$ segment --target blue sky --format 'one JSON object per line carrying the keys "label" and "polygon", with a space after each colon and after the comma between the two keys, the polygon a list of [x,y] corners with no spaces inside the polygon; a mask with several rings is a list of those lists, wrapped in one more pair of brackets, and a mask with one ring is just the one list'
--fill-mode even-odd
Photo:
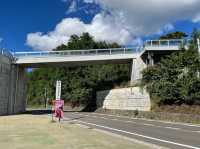
{"label": "blue sky", "polygon": [[[70,35],[75,33],[80,35],[83,32],[87,31],[93,35],[96,40],[105,40],[109,42],[117,41],[122,44],[128,45],[137,43],[144,39],[154,36],[158,36],[166,32],[178,30],[190,33],[194,27],[200,28],[200,13],[196,6],[199,2],[195,0],[191,0],[191,4],[186,3],[182,0],[182,3],[177,2],[177,5],[184,3],[182,8],[178,7],[175,9],[180,9],[179,11],[173,9],[175,16],[162,10],[158,10],[158,14],[161,13],[164,15],[155,16],[156,12],[150,11],[154,16],[150,19],[146,16],[144,8],[133,12],[132,11],[136,9],[134,6],[141,6],[138,2],[131,2],[130,0],[124,1],[123,6],[119,0],[114,1],[120,5],[113,5],[112,0],[103,0],[100,2],[97,0],[1,0],[0,11],[0,39],[4,39],[0,43],[0,47],[15,51],[44,50],[50,50],[58,45],[62,43],[67,44]],[[190,7],[186,15],[181,12],[187,5]],[[175,3],[170,0],[172,3],[162,4],[165,5]],[[158,6],[156,4],[155,6],[152,2],[152,7]],[[145,24],[149,23],[150,28]],[[144,14],[144,19],[140,16]],[[131,13],[135,14],[132,17]],[[133,6],[130,6],[130,1],[131,3]],[[166,20],[162,18],[164,16]]]}

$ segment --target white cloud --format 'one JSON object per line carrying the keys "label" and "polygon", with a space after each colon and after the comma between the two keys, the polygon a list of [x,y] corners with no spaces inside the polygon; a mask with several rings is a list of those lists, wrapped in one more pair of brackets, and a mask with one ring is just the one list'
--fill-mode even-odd
{"label": "white cloud", "polygon": [[[96,0],[82,0],[83,2],[88,3],[92,3],[99,4],[103,8],[104,12],[96,14],[90,24],[86,24],[79,19],[75,18],[65,18],[56,26],[54,30],[46,34],[38,33],[32,33],[28,34],[27,39],[27,44],[35,49],[46,50],[50,50],[56,47],[61,44],[67,44],[69,37],[73,34],[79,35],[84,32],[89,32],[93,36],[95,40],[99,41],[104,40],[108,42],[117,42],[121,44],[132,44],[136,43],[141,42],[140,36],[147,36],[153,34],[162,34],[169,31],[174,29],[173,24],[174,23],[181,20],[189,20],[195,22],[200,22],[200,0],[166,0],[168,1],[160,0]],[[80,8],[75,9],[75,6],[72,2],[73,11],[77,10]],[[111,12],[109,14],[105,12]]]}
{"label": "white cloud", "polygon": [[[66,13],[68,14],[71,13],[76,12],[77,8],[77,2],[76,1],[72,1]],[[66,2],[65,0],[64,2]]]}
{"label": "white cloud", "polygon": [[82,0],[86,3],[94,3],[96,1],[94,0]]}
{"label": "white cloud", "polygon": [[200,13],[198,14],[193,18],[193,22],[196,23],[200,22]]}
{"label": "white cloud", "polygon": [[113,17],[109,16],[105,16],[102,14],[97,14],[93,19],[91,23],[92,24],[86,24],[80,20],[76,18],[66,18],[61,21],[55,28],[54,30],[46,34],[44,34],[40,32],[35,33],[31,33],[27,35],[27,45],[28,45],[34,49],[41,50],[51,50],[62,44],[67,44],[70,37],[72,34],[80,35],[84,32],[88,32],[93,36],[96,41],[104,41],[104,40],[111,43],[112,42],[117,42],[120,44],[125,44],[130,43],[132,39],[131,35],[127,29],[123,27],[120,23],[116,22]]}
{"label": "white cloud", "polygon": [[200,11],[199,7],[200,5],[200,0],[145,0],[97,0],[100,5],[106,10],[110,11],[113,17],[115,17],[118,21],[119,22],[123,22],[120,20],[123,20],[124,25],[126,25],[132,33],[134,35],[147,35],[160,31],[160,29],[164,27],[165,25],[173,23],[180,20],[193,20]]}

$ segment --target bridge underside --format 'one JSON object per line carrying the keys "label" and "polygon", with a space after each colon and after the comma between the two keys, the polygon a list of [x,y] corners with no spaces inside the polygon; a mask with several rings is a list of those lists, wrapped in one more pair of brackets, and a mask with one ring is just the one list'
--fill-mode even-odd
{"label": "bridge underside", "polygon": [[52,56],[30,57],[22,57],[16,60],[16,65],[20,65],[20,66],[32,68],[45,67],[59,66],[63,67],[64,66],[79,66],[83,65],[102,64],[119,64],[130,63],[132,60],[133,59],[138,57],[138,55],[134,54],[117,54],[115,55],[100,55],[82,56]]}
{"label": "bridge underside", "polygon": [[17,64],[21,67],[26,68],[40,68],[57,67],[63,67],[84,66],[90,65],[107,64],[130,64],[132,63],[132,59],[122,59],[120,60],[108,60],[102,61],[98,60],[84,61],[80,62],[76,61],[72,62],[74,61],[60,62],[48,62],[32,63],[25,63]]}
{"label": "bridge underside", "polygon": [[165,50],[161,51],[162,50],[147,50],[149,51],[145,51],[141,56],[142,60],[146,63],[145,64],[149,65],[153,65],[156,64],[161,61],[162,58],[164,58],[169,55],[173,53],[179,51],[177,50],[167,50],[169,51]]}

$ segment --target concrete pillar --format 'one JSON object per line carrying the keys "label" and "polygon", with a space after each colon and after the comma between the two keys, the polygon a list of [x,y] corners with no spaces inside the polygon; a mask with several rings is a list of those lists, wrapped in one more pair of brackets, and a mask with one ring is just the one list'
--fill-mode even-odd
{"label": "concrete pillar", "polygon": [[137,65],[136,67],[137,63],[137,60],[135,59],[132,60],[131,69],[131,77],[130,86],[132,86],[136,83],[137,77],[136,79],[137,67],[136,69]]}
{"label": "concrete pillar", "polygon": [[153,66],[154,65],[154,61],[153,56],[155,54],[148,52],[148,57],[147,58],[149,63],[148,64],[148,65]]}

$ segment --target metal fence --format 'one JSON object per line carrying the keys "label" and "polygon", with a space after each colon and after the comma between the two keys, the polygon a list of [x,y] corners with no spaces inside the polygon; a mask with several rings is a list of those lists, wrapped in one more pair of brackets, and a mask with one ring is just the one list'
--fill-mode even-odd
{"label": "metal fence", "polygon": [[11,52],[7,50],[1,49],[0,50],[0,55],[2,55],[6,56],[10,58],[13,58],[13,56]]}
{"label": "metal fence", "polygon": [[173,39],[169,40],[148,40],[145,42],[145,46],[147,47],[151,46],[152,47],[159,47],[168,46],[166,47],[175,46],[179,46],[183,45],[188,44],[189,40],[179,39]]}
{"label": "metal fence", "polygon": [[141,51],[141,48],[139,47],[135,47],[133,48],[119,48],[105,49],[101,49],[83,50],[74,50],[56,51],[42,51],[24,52],[16,52],[12,53],[14,57],[23,57],[32,56],[37,57],[59,56],[82,56],[99,55],[106,55],[123,54],[128,54],[137,53]]}

